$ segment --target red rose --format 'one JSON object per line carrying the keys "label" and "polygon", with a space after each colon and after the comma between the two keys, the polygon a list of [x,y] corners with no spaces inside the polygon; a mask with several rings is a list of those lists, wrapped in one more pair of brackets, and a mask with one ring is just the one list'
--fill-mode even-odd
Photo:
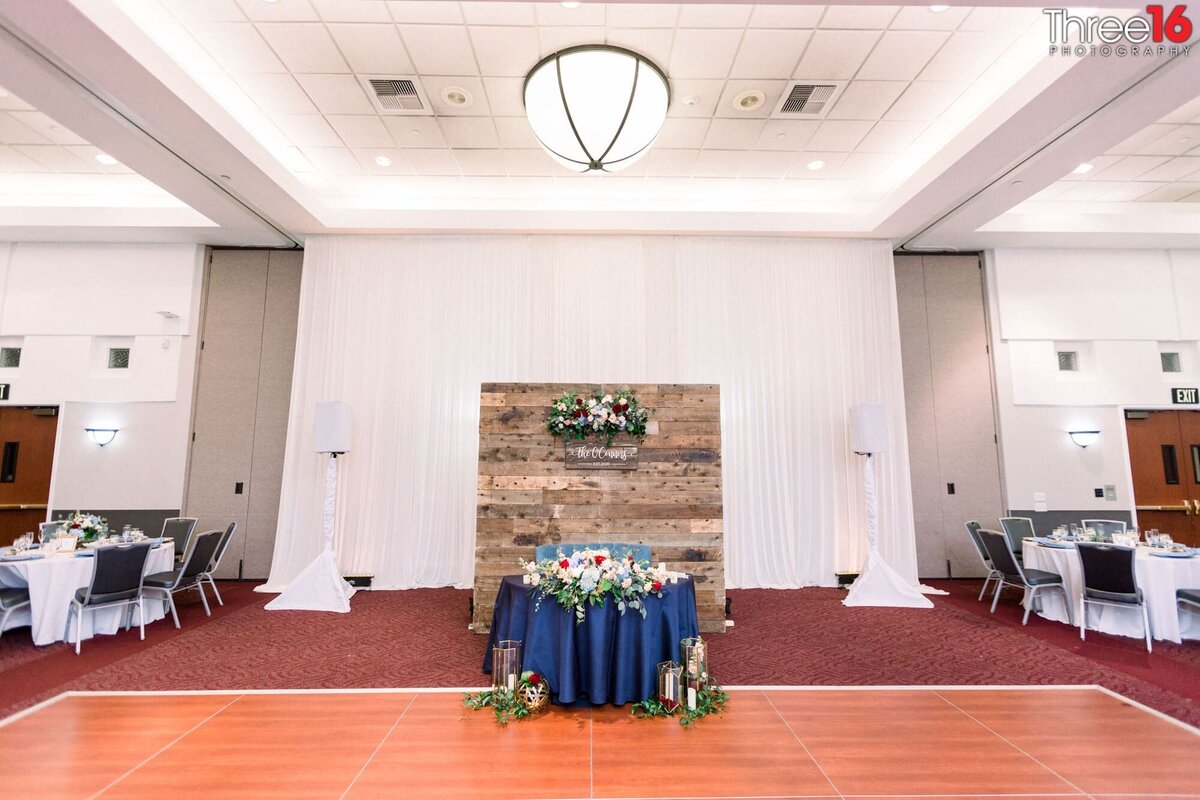
{"label": "red rose", "polygon": [[605,557],[601,555],[597,555],[594,559],[595,565],[599,566],[605,561]]}
{"label": "red rose", "polygon": [[559,564],[560,568],[567,569],[569,566],[569,562],[567,559],[563,559]]}
{"label": "red rose", "polygon": [[78,529],[82,527],[79,523],[75,523],[70,526],[72,530],[73,529]]}
{"label": "red rose", "polygon": [[536,686],[540,685],[542,681],[542,677],[537,673],[533,673],[529,676],[528,681],[532,686]]}
{"label": "red rose", "polygon": [[582,406],[584,402],[582,398],[577,398],[576,403],[578,405]]}
{"label": "red rose", "polygon": [[662,583],[659,581],[655,581],[652,586],[653,591],[657,592],[661,591],[662,587]]}
{"label": "red rose", "polygon": [[633,555],[629,555],[627,558],[629,562],[634,562],[635,560],[634,556]]}

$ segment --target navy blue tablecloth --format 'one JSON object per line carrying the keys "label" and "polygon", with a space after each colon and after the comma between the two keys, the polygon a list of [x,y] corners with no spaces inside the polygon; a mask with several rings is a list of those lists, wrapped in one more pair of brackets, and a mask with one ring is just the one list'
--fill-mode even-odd
{"label": "navy blue tablecloth", "polygon": [[657,663],[679,659],[679,640],[699,635],[694,586],[689,577],[663,587],[661,599],[653,595],[646,597],[647,618],[631,609],[620,615],[611,599],[602,606],[587,606],[585,620],[577,625],[574,613],[548,597],[537,603],[538,592],[523,583],[521,575],[504,577],[495,602],[491,631],[483,663],[483,672],[491,673],[492,647],[498,640],[522,640],[523,670],[531,670],[545,677],[551,688],[551,700],[562,705],[585,703],[622,705],[654,697],[657,690]]}

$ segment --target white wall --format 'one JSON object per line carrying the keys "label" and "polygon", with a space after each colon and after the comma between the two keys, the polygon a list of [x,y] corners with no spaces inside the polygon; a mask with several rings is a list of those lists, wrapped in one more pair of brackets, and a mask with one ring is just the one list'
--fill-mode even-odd
{"label": "white wall", "polygon": [[[169,509],[181,506],[186,468],[204,249],[195,245],[0,244],[0,346],[22,346],[21,367],[0,370],[0,382],[11,384],[9,405],[59,405],[60,420],[50,501],[50,508]],[[84,427],[116,427],[121,430],[113,444],[101,448],[87,440]],[[107,369],[107,347],[131,346],[129,370]],[[161,316],[160,311],[171,312],[176,318]]]}
{"label": "white wall", "polygon": [[[1172,386],[1200,386],[1200,274],[1200,251],[1013,250],[985,253],[1006,503],[1008,509],[1034,509],[1036,493],[1044,494],[1048,510],[1129,511],[1133,510],[1122,408],[1170,407]],[[1060,372],[1057,363],[1056,349],[1080,351],[1080,372]],[[1071,442],[1068,430],[1101,430],[1100,441],[1084,450]],[[1181,352],[1183,373],[1162,373],[1159,350]],[[1094,488],[1116,486],[1116,501],[1094,497]]]}

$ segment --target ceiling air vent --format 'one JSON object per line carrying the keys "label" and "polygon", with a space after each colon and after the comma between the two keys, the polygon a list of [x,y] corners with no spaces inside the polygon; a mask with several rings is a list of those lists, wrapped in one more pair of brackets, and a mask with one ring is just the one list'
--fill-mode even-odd
{"label": "ceiling air vent", "polygon": [[423,89],[415,76],[358,76],[363,88],[371,99],[376,111],[383,115],[432,115],[433,111]]}
{"label": "ceiling air vent", "polygon": [[771,118],[786,119],[816,119],[823,118],[831,108],[845,86],[845,82],[833,81],[804,81],[792,83],[783,94]]}

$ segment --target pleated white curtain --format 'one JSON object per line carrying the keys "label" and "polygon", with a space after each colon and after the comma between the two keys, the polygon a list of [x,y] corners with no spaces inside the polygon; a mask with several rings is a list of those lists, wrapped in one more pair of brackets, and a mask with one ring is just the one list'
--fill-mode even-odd
{"label": "pleated white curtain", "polygon": [[320,550],[323,457],[312,452],[314,403],[340,399],[353,409],[353,449],[340,461],[339,556],[345,571],[373,573],[380,589],[472,585],[480,383],[485,382],[649,382],[714,383],[721,385],[726,574],[729,586],[785,588],[834,584],[836,571],[857,570],[865,551],[865,517],[858,457],[848,451],[848,409],[858,402],[881,401],[891,414],[891,451],[878,458],[881,551],[902,575],[915,580],[916,570],[898,329],[890,247],[875,241],[684,237],[572,236],[366,237],[311,237],[306,243],[299,327],[278,531],[268,591],[282,589]]}

